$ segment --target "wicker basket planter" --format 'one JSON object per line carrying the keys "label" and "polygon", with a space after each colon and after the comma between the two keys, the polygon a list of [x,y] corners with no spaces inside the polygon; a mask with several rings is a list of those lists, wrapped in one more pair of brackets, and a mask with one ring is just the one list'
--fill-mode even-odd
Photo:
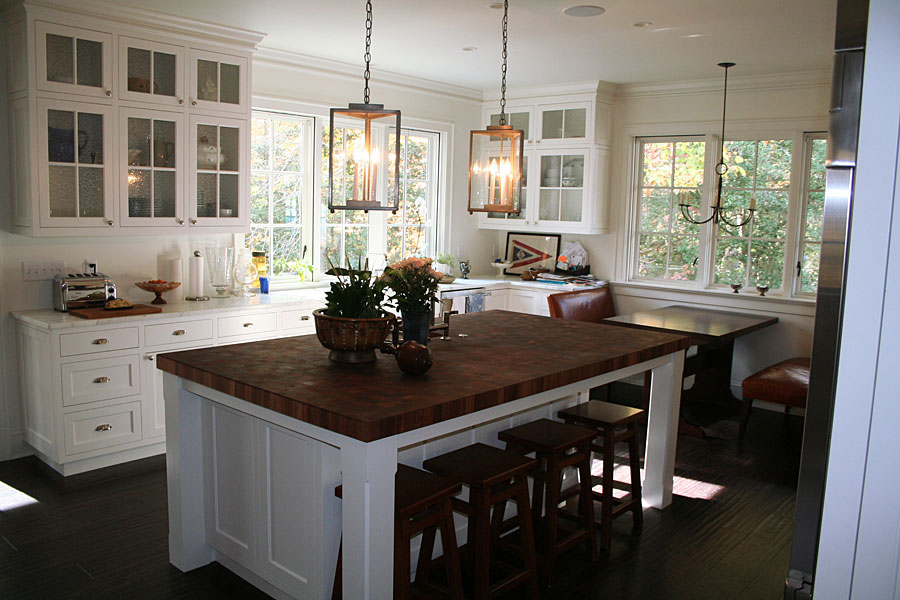
{"label": "wicker basket planter", "polygon": [[386,314],[382,317],[370,318],[349,318],[328,316],[324,314],[325,309],[318,309],[313,312],[317,336],[321,344],[330,350],[329,359],[336,362],[349,363],[362,363],[371,362],[376,359],[375,350],[382,346],[390,330],[391,324],[397,319],[392,315]]}

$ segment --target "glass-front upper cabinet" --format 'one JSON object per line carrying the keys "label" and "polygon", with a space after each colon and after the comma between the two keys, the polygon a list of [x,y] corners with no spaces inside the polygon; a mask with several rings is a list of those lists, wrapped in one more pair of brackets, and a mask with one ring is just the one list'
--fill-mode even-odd
{"label": "glass-front upper cabinet", "polygon": [[123,226],[183,226],[185,222],[183,212],[183,118],[182,114],[136,109],[120,109],[120,116],[120,190],[120,212]]}
{"label": "glass-front upper cabinet", "polygon": [[109,165],[114,164],[112,137],[113,107],[78,102],[38,99],[40,178],[40,221],[42,227],[110,227],[114,225],[113,175]]}
{"label": "glass-front upper cabinet", "polygon": [[[528,187],[528,169],[530,154],[525,154],[523,157],[523,165],[522,188],[520,196],[520,213],[497,213],[491,212],[485,213],[485,221],[502,224],[507,222],[511,226],[528,223],[528,198],[529,194]],[[488,157],[487,162],[498,157]]]}
{"label": "glass-front upper cabinet", "polygon": [[585,204],[588,173],[586,166],[589,162],[589,150],[584,152],[574,151],[563,154],[540,152],[536,157],[540,167],[536,220],[539,225],[557,224],[561,226],[569,226],[580,225],[585,221],[587,212]]}
{"label": "glass-front upper cabinet", "polygon": [[247,121],[216,117],[195,116],[191,117],[192,144],[189,162],[191,166],[190,224],[194,226],[214,225],[219,226],[238,226],[247,222],[247,216],[242,213],[241,207],[247,205],[241,201],[246,186],[244,180],[249,170],[247,149],[248,145]]}
{"label": "glass-front upper cabinet", "polygon": [[[526,144],[532,143],[534,140],[532,136],[531,124],[533,119],[533,112],[531,108],[527,107],[507,107],[506,120],[508,125],[512,125],[514,129],[522,130],[524,134],[524,139]],[[488,125],[495,126],[500,125],[500,114],[497,108],[489,111],[485,119]],[[492,137],[493,142],[498,140]]]}
{"label": "glass-front upper cabinet", "polygon": [[572,103],[560,105],[543,105],[539,107],[540,133],[540,139],[542,143],[566,143],[590,141],[590,132],[588,127],[591,117],[589,103]]}
{"label": "glass-front upper cabinet", "polygon": [[35,23],[36,40],[37,88],[44,91],[59,92],[97,97],[113,97],[111,48],[113,39],[111,34],[54,24],[39,21]]}
{"label": "glass-front upper cabinet", "polygon": [[184,106],[184,48],[179,46],[124,37],[119,37],[119,98],[126,100],[132,100],[176,107]]}
{"label": "glass-front upper cabinet", "polygon": [[190,54],[191,70],[189,93],[191,107],[213,110],[245,113],[249,99],[243,91],[249,89],[246,83],[248,67],[248,62],[246,58],[192,49]]}

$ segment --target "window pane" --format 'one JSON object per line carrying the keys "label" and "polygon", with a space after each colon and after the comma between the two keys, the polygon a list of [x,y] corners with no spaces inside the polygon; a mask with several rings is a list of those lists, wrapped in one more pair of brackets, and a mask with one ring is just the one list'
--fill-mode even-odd
{"label": "window pane", "polygon": [[251,223],[257,224],[264,224],[268,223],[269,215],[269,187],[268,185],[269,177],[268,173],[252,172],[250,182],[251,186],[250,193]]}
{"label": "window pane", "polygon": [[296,268],[291,264],[300,260],[302,252],[301,245],[301,230],[296,227],[273,227],[273,247],[271,255],[270,277],[291,277],[296,275]]}
{"label": "window pane", "polygon": [[342,264],[341,242],[342,232],[341,227],[330,226],[326,226],[321,237],[321,265],[325,271],[333,265],[338,266]]}
{"label": "window pane", "polygon": [[676,280],[696,280],[699,247],[699,238],[694,236],[673,236],[671,244],[671,250],[666,278]]}
{"label": "window pane", "polygon": [[248,235],[246,243],[246,247],[252,251],[264,251],[268,252],[269,248],[269,228],[264,226],[260,227],[252,226],[251,231]]}
{"label": "window pane", "polygon": [[800,288],[802,292],[813,293],[817,292],[821,245],[817,243],[807,243],[804,247],[802,262],[801,279],[801,284]]}
{"label": "window pane", "polygon": [[758,158],[757,187],[786,189],[790,185],[791,168],[792,140],[764,140],[759,142]]}
{"label": "window pane", "polygon": [[[673,143],[643,143],[643,161],[642,186],[654,186],[659,187],[672,185]],[[702,142],[697,142],[701,144],[705,146]]]}
{"label": "window pane", "polygon": [[827,142],[822,134],[807,134],[806,139],[809,155],[806,196],[804,200],[804,208],[801,237],[800,260],[801,271],[798,292],[811,295],[817,291],[819,263],[823,230],[825,174],[825,158]]}
{"label": "window pane", "polygon": [[756,141],[726,141],[724,148],[724,160],[729,169],[723,177],[723,185],[732,188],[753,188],[754,176],[756,168]]}
{"label": "window pane", "polygon": [[272,224],[300,224],[300,209],[302,185],[301,175],[289,174],[275,174],[273,179],[272,190]]}
{"label": "window pane", "polygon": [[824,190],[825,186],[825,158],[827,143],[827,139],[821,138],[812,140],[812,148],[810,165],[809,188],[811,191],[818,190]]}
{"label": "window pane", "polygon": [[726,285],[735,284],[746,285],[747,262],[747,252],[748,246],[745,240],[733,238],[722,238],[717,242],[714,282]]}
{"label": "window pane", "polygon": [[695,141],[693,142],[677,142],[675,146],[674,169],[674,187],[700,187],[703,183],[703,173],[705,157],[705,143]]}
{"label": "window pane", "polygon": [[809,194],[807,201],[807,206],[804,238],[808,240],[821,240],[824,215],[824,192],[814,192]]}
{"label": "window pane", "polygon": [[[428,151],[428,139],[420,136],[406,136],[406,143],[405,153],[406,163],[406,178],[422,180],[427,178]],[[404,165],[400,165],[402,170]]]}
{"label": "window pane", "polygon": [[671,204],[669,190],[664,190],[644,189],[640,207],[641,208],[639,229],[643,232],[668,232],[669,228],[669,219],[671,212]]}
{"label": "window pane", "polygon": [[754,216],[753,223],[753,236],[759,238],[782,239],[787,238],[788,195],[786,191],[771,191],[757,194],[757,211]]}
{"label": "window pane", "polygon": [[404,258],[403,253],[402,239],[403,233],[402,227],[398,226],[388,226],[387,231],[387,244],[385,256],[387,264],[391,264],[399,261]]}
{"label": "window pane", "polygon": [[300,172],[303,165],[303,149],[305,142],[303,136],[303,123],[295,120],[275,120],[273,124],[274,136],[274,170]]}
{"label": "window pane", "polygon": [[271,145],[271,120],[267,118],[254,117],[251,122],[251,169],[269,169],[269,156]]}
{"label": "window pane", "polygon": [[666,273],[667,261],[667,255],[668,237],[661,235],[641,235],[638,274],[643,277],[656,278],[664,278]]}
{"label": "window pane", "polygon": [[368,252],[368,227],[356,226],[346,227],[345,238],[345,257],[350,260],[353,265],[365,263],[366,255]]}
{"label": "window pane", "polygon": [[771,289],[781,289],[784,266],[784,242],[752,242],[750,252],[751,265],[749,285],[766,285]]}

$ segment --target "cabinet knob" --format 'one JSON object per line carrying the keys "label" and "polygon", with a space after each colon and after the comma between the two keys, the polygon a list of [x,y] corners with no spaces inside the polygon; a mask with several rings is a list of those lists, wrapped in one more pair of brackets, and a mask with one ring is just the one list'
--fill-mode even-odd
{"label": "cabinet knob", "polygon": [[109,340],[105,338],[99,338],[92,341],[92,344],[97,345],[101,345],[108,344]]}
{"label": "cabinet knob", "polygon": [[114,225],[114,221],[112,220],[106,220],[106,222],[108,226],[112,226]]}
{"label": "cabinet knob", "polygon": [[105,89],[105,94],[107,97],[111,97],[112,95],[112,91],[107,89],[106,91]]}
{"label": "cabinet knob", "polygon": [[155,355],[151,354],[147,354],[149,355],[145,355],[145,360],[152,361],[156,360],[155,359]]}
{"label": "cabinet knob", "polygon": [[178,329],[178,330],[173,331],[172,335],[177,336],[181,336],[186,334],[186,331],[182,329]]}
{"label": "cabinet knob", "polygon": [[176,221],[179,225],[183,225],[185,221],[183,220],[185,219],[177,218],[176,217]]}
{"label": "cabinet knob", "polygon": [[537,144],[541,143],[541,141],[539,138],[537,141],[536,139],[536,143],[539,143]]}
{"label": "cabinet knob", "polygon": [[192,99],[191,101],[191,105],[195,107],[199,104],[198,103],[197,100]]}
{"label": "cabinet knob", "polygon": [[248,328],[252,326],[254,324],[251,322],[246,322],[248,323],[243,323],[243,327],[246,328]]}
{"label": "cabinet knob", "polygon": [[93,383],[96,383],[100,384],[104,383],[108,383],[111,381],[110,377],[105,376],[101,376],[94,379]]}
{"label": "cabinet knob", "polygon": [[184,105],[184,99],[182,98],[177,98],[177,101],[179,105]]}
{"label": "cabinet knob", "polygon": [[191,220],[190,218],[190,222],[192,225],[196,225],[198,221],[197,220],[192,218]]}
{"label": "cabinet knob", "polygon": [[112,425],[107,423],[108,424],[104,424],[98,425],[95,429],[95,431],[100,432],[109,431],[112,429]]}

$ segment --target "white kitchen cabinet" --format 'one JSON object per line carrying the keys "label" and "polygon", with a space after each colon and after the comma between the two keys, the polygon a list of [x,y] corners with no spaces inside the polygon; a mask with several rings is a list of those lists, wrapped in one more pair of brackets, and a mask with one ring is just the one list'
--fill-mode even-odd
{"label": "white kitchen cabinet", "polygon": [[[562,145],[571,146],[581,144],[590,144],[593,140],[592,115],[593,101],[580,101],[556,103],[543,103],[536,101],[532,104],[512,104],[507,107],[506,119],[507,124],[523,131],[526,148],[539,145]],[[484,108],[485,114],[484,121],[486,125],[500,125],[500,115],[497,102],[491,102]]]}
{"label": "white kitchen cabinet", "polygon": [[37,90],[102,98],[112,98],[114,93],[112,71],[112,34],[107,32],[69,26],[57,23],[38,21],[34,23],[35,39],[35,60],[37,68]]}
{"label": "white kitchen cabinet", "polygon": [[248,225],[249,191],[249,121],[208,115],[191,115],[190,122],[191,137],[189,163],[190,167],[189,219],[191,227],[244,226]]}
{"label": "white kitchen cabinet", "polygon": [[485,293],[484,304],[484,310],[507,310],[509,306],[509,289],[490,289]]}
{"label": "white kitchen cabinet", "polygon": [[166,107],[179,108],[184,106],[185,64],[185,47],[177,44],[120,36],[118,52],[118,97],[123,100],[149,103]]}
{"label": "white kitchen cabinet", "polygon": [[192,107],[210,111],[221,111],[245,114],[249,109],[249,81],[248,77],[249,61],[247,57],[207,51],[192,48],[190,52],[190,66],[191,64],[189,102]]}

